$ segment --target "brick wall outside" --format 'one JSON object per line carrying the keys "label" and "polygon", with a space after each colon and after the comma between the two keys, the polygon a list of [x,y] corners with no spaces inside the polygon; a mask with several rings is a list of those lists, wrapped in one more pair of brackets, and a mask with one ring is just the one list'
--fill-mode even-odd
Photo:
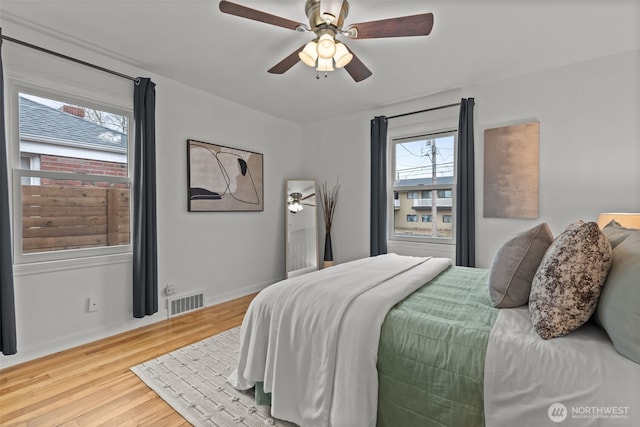
{"label": "brick wall outside", "polygon": [[[40,155],[40,170],[45,171],[56,171],[72,173],[78,173],[98,175],[121,176],[127,177],[127,165],[122,163],[83,159],[46,155]],[[106,187],[115,185],[103,182],[93,183],[86,183],[80,180],[53,180],[42,177],[41,182],[42,186],[51,184],[56,185],[78,186],[89,185],[102,186]],[[116,185],[119,187],[123,185]]]}

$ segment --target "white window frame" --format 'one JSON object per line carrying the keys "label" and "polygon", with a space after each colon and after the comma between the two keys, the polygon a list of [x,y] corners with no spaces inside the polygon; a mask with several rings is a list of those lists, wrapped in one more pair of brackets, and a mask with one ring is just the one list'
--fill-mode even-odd
{"label": "white window frame", "polygon": [[[40,170],[40,157],[35,154],[26,154],[20,156],[19,164],[22,164],[22,159],[26,159],[29,163],[29,170],[36,171]],[[29,177],[29,185],[40,185],[40,178],[36,177]]]}
{"label": "white window frame", "polygon": [[[458,141],[458,126],[439,123],[439,125],[427,126],[413,126],[389,131],[387,141],[387,194],[392,194],[396,191],[414,191],[448,189],[452,188],[452,205],[451,214],[455,219],[456,211],[456,183],[458,171],[457,159]],[[433,137],[441,137],[453,134],[454,138],[454,183],[450,185],[424,185],[412,187],[408,186],[400,189],[394,186],[395,168],[396,161],[395,157],[396,143],[410,141],[414,139]],[[429,244],[455,246],[457,224],[453,221],[451,238],[441,238],[394,235],[394,205],[392,197],[388,197],[387,206],[387,239],[392,244],[406,242],[421,245],[431,245]]]}
{"label": "white window frame", "polygon": [[[121,259],[129,262],[132,255],[132,231],[130,235],[129,244],[121,245],[22,254],[22,213],[21,186],[23,177],[40,180],[40,178],[65,179],[69,178],[69,173],[49,171],[24,170],[20,169],[19,102],[19,94],[24,93],[67,103],[73,105],[79,105],[128,117],[127,177],[73,173],[74,179],[103,182],[129,184],[131,195],[133,190],[133,166],[134,162],[133,137],[133,109],[130,100],[116,99],[108,95],[85,92],[75,87],[68,87],[52,82],[36,81],[8,76],[6,83],[9,107],[8,124],[7,128],[10,144],[10,168],[12,172],[12,185],[11,189],[13,233],[14,262],[17,272],[21,270],[20,266],[39,264],[38,270],[59,269],[61,266],[41,267],[56,261],[69,261],[68,268],[73,268],[77,265],[98,265],[116,262]],[[130,202],[130,229],[133,230],[133,206]]]}

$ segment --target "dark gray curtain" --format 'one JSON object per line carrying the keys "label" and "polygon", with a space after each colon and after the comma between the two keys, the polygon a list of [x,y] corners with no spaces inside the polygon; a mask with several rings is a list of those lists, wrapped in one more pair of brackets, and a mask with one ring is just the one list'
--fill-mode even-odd
{"label": "dark gray curtain", "polygon": [[6,355],[16,354],[17,350],[13,274],[12,247],[9,200],[9,187],[7,153],[6,136],[4,116],[4,87],[1,48],[2,48],[1,27],[0,30],[0,235],[4,236],[0,240],[0,351]]}
{"label": "dark gray curtain", "polygon": [[475,202],[474,187],[475,183],[474,166],[474,140],[473,117],[474,98],[461,99],[458,133],[458,153],[457,158],[458,166],[456,208],[456,265],[462,266],[475,267]]}
{"label": "dark gray curtain", "polygon": [[371,120],[371,202],[370,225],[370,255],[375,256],[387,253],[387,182],[386,160],[387,138],[387,118],[384,116],[378,116]]}
{"label": "dark gray curtain", "polygon": [[155,85],[149,78],[138,78],[135,83],[134,96],[134,119],[135,139],[134,162],[133,201],[134,210],[133,227],[133,313],[134,317],[139,318],[158,312],[157,259],[156,188],[155,137]]}

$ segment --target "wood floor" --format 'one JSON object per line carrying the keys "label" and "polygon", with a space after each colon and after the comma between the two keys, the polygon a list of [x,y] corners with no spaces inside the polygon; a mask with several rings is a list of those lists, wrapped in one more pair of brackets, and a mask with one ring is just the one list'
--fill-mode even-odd
{"label": "wood floor", "polygon": [[256,295],[252,294],[235,300],[117,335],[112,337],[19,365],[0,370],[0,426],[190,426],[187,422],[132,373],[130,367],[239,325],[250,302]]}

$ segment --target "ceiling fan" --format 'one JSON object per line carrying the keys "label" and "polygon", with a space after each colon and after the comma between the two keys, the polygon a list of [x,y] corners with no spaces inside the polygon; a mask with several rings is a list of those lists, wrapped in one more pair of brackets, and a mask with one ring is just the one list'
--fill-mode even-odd
{"label": "ceiling fan", "polygon": [[312,193],[305,196],[299,192],[294,192],[290,194],[287,201],[288,209],[294,214],[303,210],[303,205],[315,207],[315,193]]}
{"label": "ceiling fan", "polygon": [[306,0],[305,11],[309,21],[309,25],[304,24],[234,3],[223,0],[218,4],[221,12],[273,25],[301,32],[313,32],[317,37],[297,50],[267,71],[273,74],[283,74],[300,61],[318,70],[317,79],[320,72],[333,71],[334,67],[339,68],[344,67],[353,79],[358,82],[370,77],[372,73],[353,52],[342,43],[336,40],[336,36],[344,36],[352,40],[363,39],[414,36],[424,36],[429,35],[433,26],[433,13],[427,13],[352,24],[343,29],[344,21],[349,11],[349,4],[347,0]]}

